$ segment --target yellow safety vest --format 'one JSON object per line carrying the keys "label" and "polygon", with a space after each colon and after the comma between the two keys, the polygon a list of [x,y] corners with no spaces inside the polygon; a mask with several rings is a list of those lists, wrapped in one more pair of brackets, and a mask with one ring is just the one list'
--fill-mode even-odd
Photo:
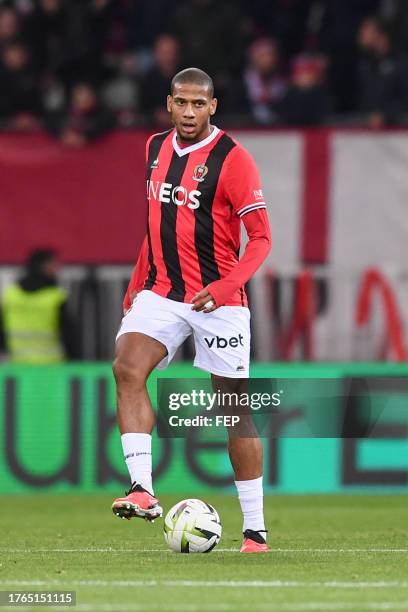
{"label": "yellow safety vest", "polygon": [[15,363],[38,364],[48,364],[62,362],[65,357],[63,346],[60,340],[59,317],[60,307],[67,298],[67,292],[59,287],[50,286],[30,292],[23,290],[21,286],[17,284],[6,289],[3,298],[3,316],[6,341],[11,361]]}

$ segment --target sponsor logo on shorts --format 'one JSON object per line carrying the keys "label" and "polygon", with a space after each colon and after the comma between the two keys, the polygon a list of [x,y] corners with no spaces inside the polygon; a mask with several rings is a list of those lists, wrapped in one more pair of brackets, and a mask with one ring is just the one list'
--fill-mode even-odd
{"label": "sponsor logo on shorts", "polygon": [[229,338],[222,337],[217,335],[210,338],[204,337],[205,342],[209,348],[214,348],[223,349],[229,346],[233,348],[240,346],[244,346],[243,335],[239,333],[238,337],[234,336]]}

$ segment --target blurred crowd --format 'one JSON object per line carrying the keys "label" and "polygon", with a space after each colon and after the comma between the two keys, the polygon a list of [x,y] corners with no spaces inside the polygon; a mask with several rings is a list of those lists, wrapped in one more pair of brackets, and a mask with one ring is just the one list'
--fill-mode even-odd
{"label": "blurred crowd", "polygon": [[30,130],[44,127],[68,146],[77,147],[117,126],[153,125],[159,128],[169,125],[165,102],[171,78],[178,70],[190,66],[202,67],[213,76],[219,103],[220,124],[230,126],[241,124],[305,126],[345,123],[375,127],[404,124],[408,116],[408,3],[403,0],[21,0],[0,0],[0,126],[4,129]]}

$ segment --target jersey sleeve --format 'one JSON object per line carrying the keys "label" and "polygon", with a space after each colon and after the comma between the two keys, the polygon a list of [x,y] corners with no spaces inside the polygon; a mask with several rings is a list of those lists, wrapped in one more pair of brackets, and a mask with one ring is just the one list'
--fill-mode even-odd
{"label": "jersey sleeve", "polygon": [[[123,302],[123,309],[125,313],[131,306],[132,302],[132,296],[136,293],[142,290],[145,280],[146,280],[149,266],[148,261],[148,250],[147,235],[145,237],[140,250],[138,259],[135,265]],[[146,162],[148,161],[150,145],[156,134],[152,134],[146,141],[145,154]]]}
{"label": "jersey sleeve", "polygon": [[217,306],[223,306],[233,294],[248,281],[263,262],[267,256],[271,248],[272,241],[268,215],[266,209],[257,210],[252,214],[244,217],[243,221],[248,237],[248,241],[246,245],[244,254],[237,264],[226,277],[211,283],[207,287]]}
{"label": "jersey sleeve", "polygon": [[142,290],[148,274],[149,263],[148,262],[148,248],[147,235],[142,244],[137,262],[134,268],[123,302],[123,309],[125,313],[131,306],[132,302],[132,296]]}
{"label": "jersey sleeve", "polygon": [[153,139],[157,134],[153,134],[147,139],[145,149],[145,159],[146,163],[147,163],[149,156],[149,151],[150,145]]}
{"label": "jersey sleeve", "polygon": [[230,153],[225,163],[225,169],[223,175],[223,188],[225,196],[232,206],[235,213],[241,218],[252,211],[266,208],[266,206],[261,185],[260,176],[254,160],[250,153],[238,144]]}

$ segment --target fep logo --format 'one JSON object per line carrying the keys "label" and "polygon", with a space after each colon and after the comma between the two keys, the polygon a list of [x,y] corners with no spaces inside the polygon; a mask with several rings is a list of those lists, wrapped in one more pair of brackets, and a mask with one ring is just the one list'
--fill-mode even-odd
{"label": "fep logo", "polygon": [[199,198],[202,193],[198,190],[193,190],[189,191],[184,187],[179,185],[174,187],[171,183],[147,180],[147,197],[149,201],[152,198],[163,203],[169,203],[171,202],[178,206],[184,206],[184,205],[193,210],[197,209],[200,205]]}
{"label": "fep logo", "polygon": [[223,337],[217,336],[210,338],[204,337],[204,339],[209,348],[213,348],[211,347],[222,349],[227,348],[225,347],[230,346],[233,348],[238,347],[238,345],[244,346],[243,339],[243,335],[239,333],[238,337],[232,337],[228,339]]}

